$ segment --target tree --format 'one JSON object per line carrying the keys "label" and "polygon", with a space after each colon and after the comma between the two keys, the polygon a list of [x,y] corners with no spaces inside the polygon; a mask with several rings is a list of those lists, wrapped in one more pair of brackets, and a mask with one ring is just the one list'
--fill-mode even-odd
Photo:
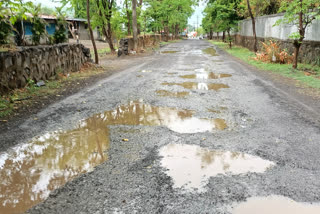
{"label": "tree", "polygon": [[90,19],[90,2],[89,0],[85,0],[87,1],[87,5],[86,9],[87,13],[87,21],[90,34],[91,40],[93,45],[95,56],[95,63],[98,64],[99,64],[99,58],[95,42],[92,29]]}
{"label": "tree", "polygon": [[138,46],[138,34],[137,17],[136,13],[137,5],[137,0],[132,0],[132,22],[133,34],[134,46],[134,50],[138,51],[137,50]]}
{"label": "tree", "polygon": [[257,52],[258,51],[257,44],[256,28],[255,23],[255,18],[252,12],[252,10],[250,4],[250,0],[246,0],[249,13],[251,18],[252,24],[252,28],[254,40],[254,47],[253,45],[254,52]]}
{"label": "tree", "polygon": [[294,53],[293,68],[296,69],[298,64],[298,57],[300,48],[305,37],[306,28],[317,18],[320,18],[320,9],[319,0],[293,0],[289,1],[284,1],[281,5],[280,12],[285,12],[284,16],[281,20],[277,21],[275,25],[279,25],[283,23],[286,24],[292,24],[296,26],[299,32],[295,32],[290,35],[289,38],[293,39]]}
{"label": "tree", "polygon": [[31,20],[32,24],[32,30],[31,28],[32,35],[31,39],[32,39],[33,44],[38,45],[40,44],[40,41],[43,36],[46,32],[46,30],[45,28],[47,24],[40,16],[41,10],[41,4],[39,4],[35,6],[34,7],[31,11],[32,16]]}
{"label": "tree", "polygon": [[60,7],[56,7],[56,11],[57,25],[56,30],[53,35],[54,41],[57,44],[62,43],[67,41],[66,28],[67,22],[65,16],[66,18],[66,15],[62,10],[64,6],[64,5]]}

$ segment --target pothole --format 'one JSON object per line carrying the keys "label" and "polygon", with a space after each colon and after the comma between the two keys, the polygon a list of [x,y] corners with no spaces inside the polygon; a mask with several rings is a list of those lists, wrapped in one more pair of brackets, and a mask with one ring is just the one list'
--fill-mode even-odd
{"label": "pothole", "polygon": [[167,96],[171,97],[184,98],[190,94],[189,92],[172,92],[165,90],[157,90],[156,92],[158,96]]}
{"label": "pothole", "polygon": [[159,155],[164,157],[161,160],[161,166],[167,169],[166,174],[172,178],[174,184],[174,188],[182,188],[189,191],[195,190],[201,192],[205,191],[205,187],[210,177],[220,175],[235,175],[253,172],[258,173],[262,173],[269,168],[275,165],[274,163],[256,156],[238,152],[211,150],[196,145],[178,144],[170,144],[163,147],[159,150]]}
{"label": "pothole", "polygon": [[213,90],[217,91],[224,88],[229,88],[229,86],[225,84],[215,83],[202,83],[192,82],[174,83],[170,83],[166,82],[161,84],[164,85],[171,86],[176,85],[181,86],[187,89],[191,89],[196,90],[196,89],[201,90]]}
{"label": "pothole", "polygon": [[109,125],[133,125],[156,126],[164,126],[176,132],[183,133],[193,133],[225,129],[227,126],[224,120],[220,119],[202,119],[193,116],[194,111],[165,107],[158,107],[149,105],[142,102],[133,101],[128,104],[120,106],[115,109],[94,115],[91,117],[80,121],[76,128],[72,130],[60,131],[45,134],[43,136],[34,138],[31,142],[15,147],[7,152],[0,155],[0,213],[22,213],[36,204],[46,199],[50,192],[63,185],[68,181],[80,174],[91,171],[95,167],[108,159],[107,153],[109,148]]}
{"label": "pothole", "polygon": [[160,51],[161,54],[173,54],[178,52],[180,51]]}
{"label": "pothole", "polygon": [[210,47],[208,48],[207,48],[201,51],[203,51],[203,52],[212,56],[219,56],[216,52],[216,50],[214,48]]}
{"label": "pothole", "polygon": [[202,72],[204,73],[199,73],[188,75],[183,75],[179,76],[180,78],[189,79],[217,79],[230,77],[233,75],[227,74],[216,74],[212,72]]}
{"label": "pothole", "polygon": [[233,209],[232,214],[275,214],[318,214],[320,213],[320,203],[312,204],[297,202],[289,198],[281,196],[273,195],[266,197],[254,197],[250,198],[245,202],[239,204]]}

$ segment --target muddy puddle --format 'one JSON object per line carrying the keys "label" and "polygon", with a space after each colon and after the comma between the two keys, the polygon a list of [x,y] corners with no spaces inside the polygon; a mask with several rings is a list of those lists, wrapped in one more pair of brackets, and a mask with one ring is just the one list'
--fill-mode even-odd
{"label": "muddy puddle", "polygon": [[256,213],[263,214],[320,214],[320,203],[312,204],[297,202],[289,198],[282,196],[273,195],[266,197],[257,197],[249,198],[247,201],[240,204],[233,209],[232,214],[258,214]]}
{"label": "muddy puddle", "polygon": [[58,131],[46,134],[42,136],[34,138],[31,142],[18,146],[5,153],[0,154],[0,213],[21,213],[47,198],[50,192],[59,187],[63,186],[66,182],[83,173],[89,172],[95,167],[108,159],[109,139],[109,125],[134,125],[157,126],[164,126],[176,132],[183,133],[193,133],[211,131],[215,129],[222,130],[227,126],[224,120],[220,119],[202,119],[193,116],[194,112],[190,110],[181,110],[173,108],[152,106],[141,102],[130,102],[129,104],[117,107],[116,109],[99,114],[94,115],[90,118],[79,121],[75,129],[66,131]]}
{"label": "muddy puddle", "polygon": [[173,92],[165,90],[157,90],[156,92],[158,96],[174,97],[180,98],[184,98],[190,94],[189,92]]}
{"label": "muddy puddle", "polygon": [[159,155],[163,157],[161,160],[161,166],[167,169],[166,173],[172,178],[174,184],[174,188],[182,188],[188,191],[195,190],[201,192],[205,191],[205,187],[210,177],[221,175],[235,175],[253,172],[258,173],[262,173],[269,168],[275,165],[273,162],[262,159],[259,157],[243,153],[226,151],[210,150],[206,148],[203,148],[197,145],[179,144],[170,144],[163,147],[159,150]]}
{"label": "muddy puddle", "polygon": [[180,51],[160,51],[161,54],[172,54],[177,53]]}
{"label": "muddy puddle", "polygon": [[179,76],[180,78],[189,79],[217,79],[230,77],[233,75],[227,74],[216,74],[212,72],[200,72],[202,73],[198,73],[189,75],[183,75]]}
{"label": "muddy puddle", "polygon": [[186,89],[190,89],[197,90],[195,89],[202,90],[213,90],[217,91],[224,88],[229,88],[229,86],[225,84],[213,83],[202,83],[190,82],[176,83],[172,83],[164,82],[166,83],[162,83],[162,85],[172,86],[175,85],[184,87]]}
{"label": "muddy puddle", "polygon": [[217,108],[207,108],[208,112],[214,113],[218,113],[219,114],[228,109],[227,107],[221,107]]}
{"label": "muddy puddle", "polygon": [[203,51],[203,52],[212,56],[219,56],[216,52],[216,50],[212,47],[208,47],[210,48],[207,48],[201,51]]}

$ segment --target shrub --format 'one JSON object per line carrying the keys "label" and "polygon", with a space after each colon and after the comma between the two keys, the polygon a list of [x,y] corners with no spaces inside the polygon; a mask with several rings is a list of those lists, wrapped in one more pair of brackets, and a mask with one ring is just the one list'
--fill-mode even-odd
{"label": "shrub", "polygon": [[252,59],[259,61],[275,63],[286,64],[292,63],[293,59],[293,56],[289,54],[288,53],[286,49],[281,50],[277,43],[272,41],[273,40],[268,40],[270,41],[265,43],[263,42],[262,41],[263,48],[261,52],[257,52],[255,57]]}

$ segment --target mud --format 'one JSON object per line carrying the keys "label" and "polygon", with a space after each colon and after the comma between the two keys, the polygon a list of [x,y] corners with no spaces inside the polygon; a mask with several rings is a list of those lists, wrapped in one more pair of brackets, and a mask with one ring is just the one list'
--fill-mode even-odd
{"label": "mud", "polygon": [[286,214],[284,213],[293,214],[320,214],[320,203],[313,204],[297,202],[289,198],[283,196],[273,195],[266,197],[256,197],[250,198],[245,202],[238,205],[233,209],[232,214],[258,214],[256,213],[263,214]]}
{"label": "mud", "polygon": [[224,151],[210,150],[196,145],[178,144],[169,144],[160,149],[159,154],[163,157],[161,161],[161,166],[168,169],[166,172],[173,180],[175,188],[181,188],[192,191],[193,190],[202,192],[205,191],[205,187],[210,177],[221,175],[238,174],[243,174],[253,172],[258,173],[262,173],[269,168],[275,165],[273,162],[261,159],[261,158],[246,154],[237,152]]}
{"label": "mud", "polygon": [[176,83],[172,83],[164,82],[166,83],[162,83],[162,85],[172,86],[175,85],[184,87],[185,89],[202,90],[212,90],[219,91],[220,89],[229,88],[229,86],[225,84],[213,83],[202,83],[190,82]]}

